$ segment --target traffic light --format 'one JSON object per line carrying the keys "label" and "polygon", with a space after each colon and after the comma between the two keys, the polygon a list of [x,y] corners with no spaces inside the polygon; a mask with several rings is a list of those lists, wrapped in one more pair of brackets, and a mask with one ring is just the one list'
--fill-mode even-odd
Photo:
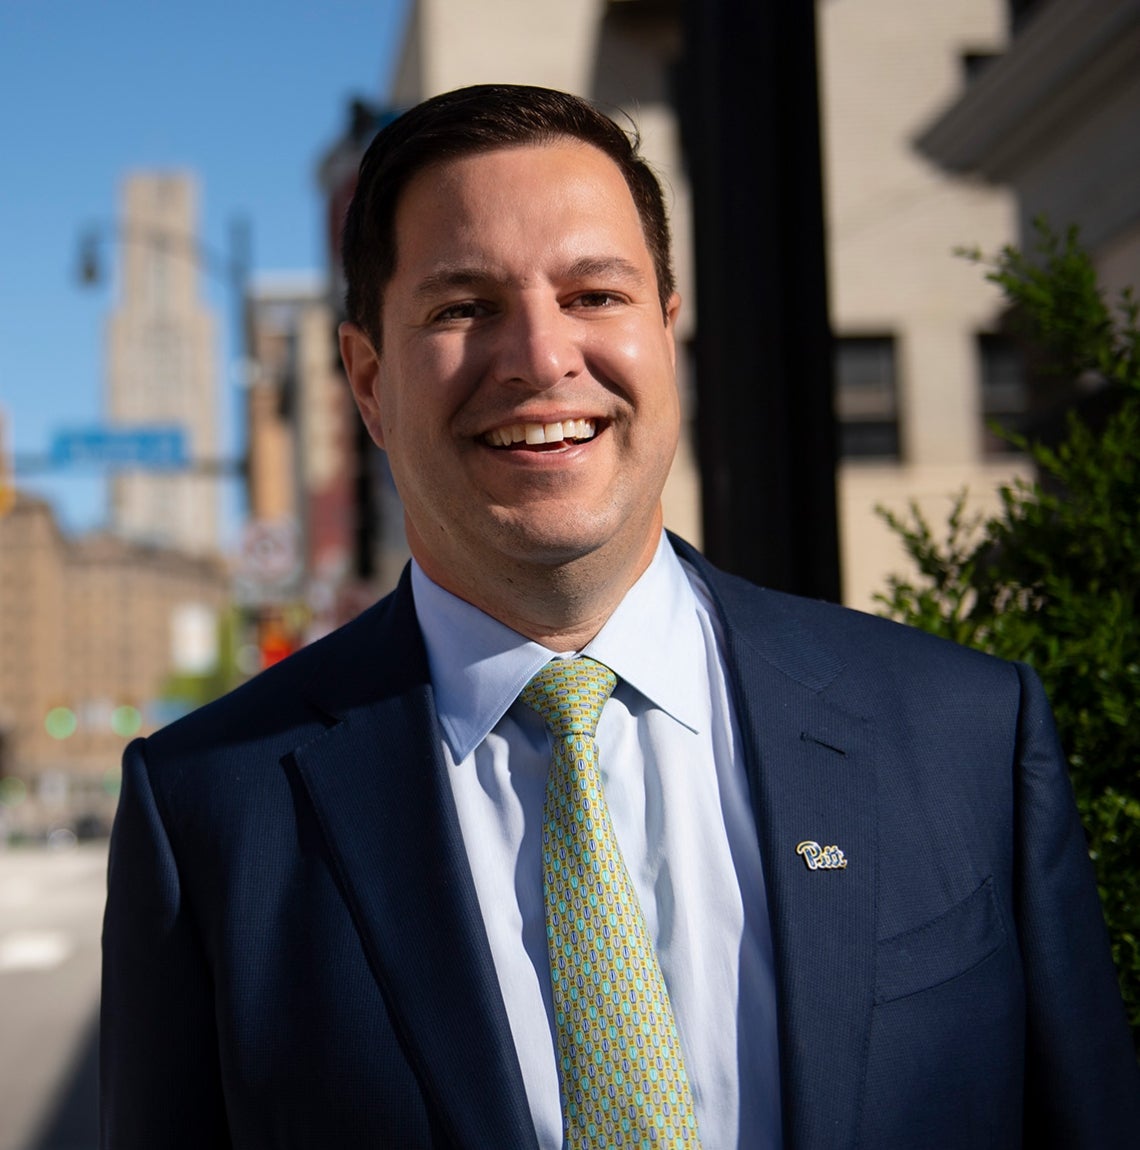
{"label": "traffic light", "polygon": [[7,450],[7,431],[4,415],[0,411],[0,518],[10,511],[15,502],[16,492],[10,457]]}
{"label": "traffic light", "polygon": [[259,621],[258,632],[258,645],[261,657],[261,668],[266,668],[280,662],[295,650],[296,646],[282,619],[274,614],[268,614]]}

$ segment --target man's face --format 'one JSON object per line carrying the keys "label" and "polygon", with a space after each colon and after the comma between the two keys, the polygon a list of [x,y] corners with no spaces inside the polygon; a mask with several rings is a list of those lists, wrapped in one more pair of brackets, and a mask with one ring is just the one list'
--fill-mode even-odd
{"label": "man's face", "polygon": [[545,145],[500,150],[434,165],[415,176],[399,200],[395,222],[397,264],[384,293],[380,349],[376,353],[361,332],[347,324],[341,344],[358,405],[375,441],[386,450],[405,508],[412,551],[431,578],[473,602],[487,600],[482,591],[518,563],[556,566],[595,552],[640,571],[651,556],[661,528],[660,495],[678,440],[679,412],[675,382],[673,325],[679,301],[675,296],[663,317],[653,264],[630,193],[617,166],[598,149],[567,139]]}

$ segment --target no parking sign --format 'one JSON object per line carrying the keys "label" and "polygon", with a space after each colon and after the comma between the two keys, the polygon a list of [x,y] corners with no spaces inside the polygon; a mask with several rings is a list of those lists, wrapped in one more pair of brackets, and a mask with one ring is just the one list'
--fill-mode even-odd
{"label": "no parking sign", "polygon": [[237,561],[238,598],[248,603],[272,602],[294,586],[301,572],[300,531],[295,521],[288,519],[275,521],[255,520],[246,525],[243,530]]}

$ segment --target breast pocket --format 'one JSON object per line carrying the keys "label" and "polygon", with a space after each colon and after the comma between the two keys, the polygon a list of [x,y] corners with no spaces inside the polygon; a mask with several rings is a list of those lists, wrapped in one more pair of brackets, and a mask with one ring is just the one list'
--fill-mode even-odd
{"label": "breast pocket", "polygon": [[883,1004],[938,986],[967,972],[987,959],[1006,943],[1006,933],[992,878],[987,878],[973,893],[936,918],[922,925],[878,942],[875,1003]]}

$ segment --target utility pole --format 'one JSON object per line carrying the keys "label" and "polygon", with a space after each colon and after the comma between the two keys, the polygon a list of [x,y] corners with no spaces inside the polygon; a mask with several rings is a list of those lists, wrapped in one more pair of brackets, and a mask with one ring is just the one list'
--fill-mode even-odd
{"label": "utility pole", "polygon": [[832,403],[832,350],[828,316],[814,4],[781,0],[685,0],[685,50],[680,97],[682,124],[694,199],[697,305],[697,420],[705,552],[715,562],[762,585],[838,601],[840,584],[835,482],[836,440]]}

